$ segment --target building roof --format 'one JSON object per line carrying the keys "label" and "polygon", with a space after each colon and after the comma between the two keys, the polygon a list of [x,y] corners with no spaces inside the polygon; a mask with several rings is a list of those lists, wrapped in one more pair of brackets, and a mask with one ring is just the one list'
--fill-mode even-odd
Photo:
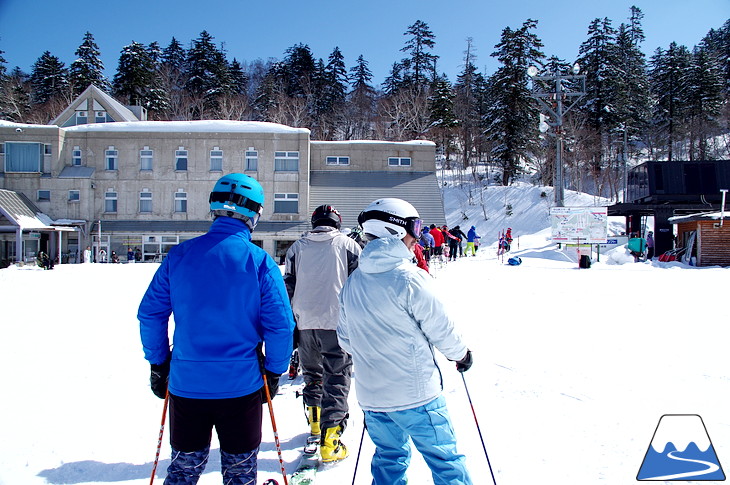
{"label": "building roof", "polygon": [[0,189],[0,229],[8,230],[9,229],[15,230],[19,227],[23,229],[50,230],[55,230],[51,226],[52,220],[44,214],[22,193],[4,189]]}
{"label": "building roof", "polygon": [[83,166],[65,166],[59,174],[57,178],[91,178],[95,171],[95,168],[91,167]]}
{"label": "building roof", "polygon": [[[139,121],[138,117],[129,109],[102,90],[92,84],[82,93],[62,112],[53,120],[48,125],[53,125],[62,126],[70,117],[82,103],[87,102],[87,107],[84,111],[93,111],[93,101],[95,100],[104,107],[116,122],[133,121]],[[92,108],[87,108],[90,100]]]}
{"label": "building roof", "polygon": [[718,212],[703,212],[705,213],[700,213],[678,216],[671,217],[668,219],[670,223],[677,224],[685,222],[702,221],[720,221],[723,217],[730,218],[730,212],[726,213]]}
{"label": "building roof", "polygon": [[221,120],[193,120],[191,121],[143,121],[87,124],[63,128],[68,132],[140,132],[151,133],[160,132],[183,133],[275,133],[310,134],[310,130],[306,128],[295,128],[275,123],[251,121]]}
{"label": "building roof", "polygon": [[342,214],[342,228],[351,228],[356,226],[358,216],[370,202],[380,198],[391,197],[400,198],[409,202],[417,209],[424,223],[440,225],[446,224],[441,192],[435,172],[404,172],[382,171],[369,172],[361,171],[343,171],[328,170],[324,171],[311,171],[310,176],[310,195],[309,208],[310,214],[318,205],[331,204]]}

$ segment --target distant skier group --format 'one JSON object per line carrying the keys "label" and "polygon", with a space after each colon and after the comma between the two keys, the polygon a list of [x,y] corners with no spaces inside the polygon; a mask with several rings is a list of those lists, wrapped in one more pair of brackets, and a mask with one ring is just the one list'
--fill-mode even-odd
{"label": "distant skier group", "polygon": [[[312,229],[291,245],[286,254],[284,276],[270,255],[251,242],[251,235],[264,209],[264,194],[259,182],[246,174],[229,174],[217,181],[209,199],[214,222],[206,234],[173,247],[156,272],[140,304],[138,313],[143,349],[150,366],[150,385],[155,396],[169,401],[171,458],[165,485],[196,483],[207,463],[213,427],[219,436],[223,483],[234,485],[257,483],[257,456],[262,437],[262,404],[268,404],[274,422],[271,400],[277,393],[280,377],[290,365],[296,328],[299,361],[305,384],[303,393],[310,436],[317,439],[322,462],[338,462],[350,454],[341,440],[349,418],[348,399],[353,366],[357,371],[357,398],[365,417],[365,427],[376,448],[370,467],[374,485],[405,483],[412,442],[430,467],[435,483],[472,485],[463,454],[457,452],[454,432],[444,398],[441,371],[433,354],[435,347],[463,373],[472,366],[472,355],[427,273],[429,259],[462,255],[460,241],[467,239],[467,250],[476,255],[479,237],[474,226],[465,236],[458,227],[424,228],[418,212],[409,202],[391,197],[373,201],[359,214],[358,230],[344,236],[339,212],[329,204],[318,207],[311,216]],[[168,328],[170,315],[176,319],[171,349]]]}
{"label": "distant skier group", "polygon": [[[471,227],[465,235],[458,224],[450,229],[445,225],[439,227],[432,223],[430,226],[422,228],[422,232],[417,245],[424,255],[425,260],[429,263],[432,259],[437,265],[442,265],[449,261],[456,261],[458,258],[468,256],[471,251],[471,256],[475,256],[478,249],[481,236],[477,234],[475,225]],[[466,251],[461,244],[466,240]]]}

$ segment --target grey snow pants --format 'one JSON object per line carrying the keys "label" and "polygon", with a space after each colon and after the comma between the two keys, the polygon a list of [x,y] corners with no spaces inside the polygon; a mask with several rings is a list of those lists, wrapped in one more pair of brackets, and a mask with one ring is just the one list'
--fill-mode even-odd
{"label": "grey snow pants", "polygon": [[299,330],[299,355],[305,386],[303,392],[303,398],[306,406],[321,406],[321,426],[323,434],[329,428],[341,425],[344,429],[349,412],[348,399],[351,380],[352,362],[351,356],[340,347],[335,330],[314,329],[316,330]]}

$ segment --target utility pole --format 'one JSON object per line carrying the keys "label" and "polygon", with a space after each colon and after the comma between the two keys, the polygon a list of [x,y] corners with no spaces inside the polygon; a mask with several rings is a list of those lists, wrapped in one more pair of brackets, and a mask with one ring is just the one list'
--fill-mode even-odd
{"label": "utility pole", "polygon": [[[563,118],[585,94],[585,75],[579,75],[580,67],[576,62],[573,67],[573,74],[566,75],[556,72],[545,75],[539,75],[538,69],[534,66],[528,67],[528,74],[533,80],[531,96],[551,115],[554,121],[547,123],[554,128],[556,140],[556,165],[555,188],[555,202],[558,207],[564,207],[564,180],[562,156],[563,148]],[[545,89],[543,83],[549,83],[549,90]],[[565,86],[562,81],[570,81]]]}

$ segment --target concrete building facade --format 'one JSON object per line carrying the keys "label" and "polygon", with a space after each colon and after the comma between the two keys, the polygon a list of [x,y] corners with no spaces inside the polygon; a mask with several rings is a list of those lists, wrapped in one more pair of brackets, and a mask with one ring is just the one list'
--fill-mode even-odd
{"label": "concrete building facade", "polygon": [[435,173],[435,144],[428,141],[396,142],[374,141],[326,142],[310,140],[310,130],[263,122],[237,121],[146,121],[144,111],[128,109],[92,85],[48,126],[0,122],[0,188],[20,193],[53,222],[37,237],[38,228],[25,230],[19,222],[0,224],[0,259],[11,262],[32,258],[41,248],[62,263],[79,261],[82,250],[89,245],[98,261],[105,252],[109,260],[113,250],[123,262],[130,248],[141,261],[160,261],[175,244],[206,232],[210,224],[208,196],[216,180],[226,173],[241,172],[256,178],[264,188],[266,201],[260,222],[252,238],[275,258],[280,258],[292,242],[308,229],[311,210],[327,202],[343,212],[343,227],[355,227],[357,215],[371,199],[388,196],[408,198],[428,222],[445,223],[443,204]]}

